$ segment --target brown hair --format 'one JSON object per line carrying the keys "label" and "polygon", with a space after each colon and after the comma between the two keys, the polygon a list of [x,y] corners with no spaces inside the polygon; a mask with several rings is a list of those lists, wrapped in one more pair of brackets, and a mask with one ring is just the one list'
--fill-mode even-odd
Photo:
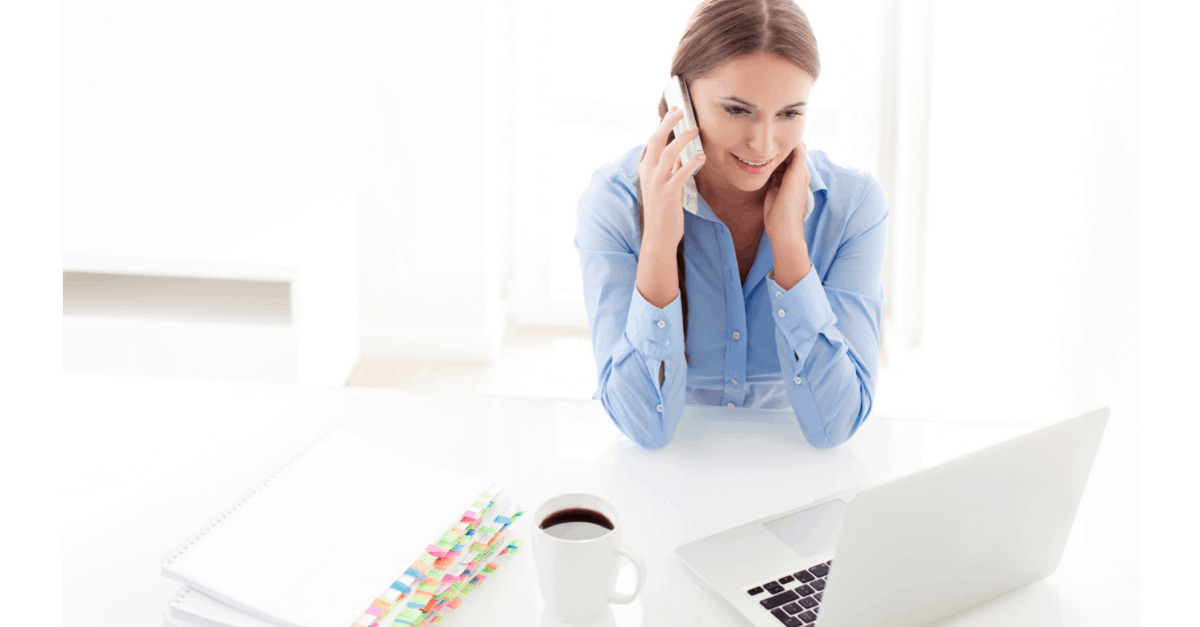
{"label": "brown hair", "polygon": [[[690,18],[675,52],[671,66],[671,76],[678,75],[687,84],[714,71],[729,61],[748,53],[767,51],[796,62],[816,81],[820,68],[816,42],[805,13],[791,0],[707,0],[700,4]],[[676,255],[685,339],[688,325],[688,308],[685,279],[684,242],[681,238]],[[637,185],[639,228],[645,230],[640,179]],[[664,96],[657,105],[660,122],[669,110]],[[675,139],[672,131],[667,141]]]}

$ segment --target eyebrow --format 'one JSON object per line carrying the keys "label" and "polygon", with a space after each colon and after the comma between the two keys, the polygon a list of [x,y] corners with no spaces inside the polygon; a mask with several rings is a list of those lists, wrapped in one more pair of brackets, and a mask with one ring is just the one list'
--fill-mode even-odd
{"label": "eyebrow", "polygon": [[[756,106],[746,101],[735,96],[726,96],[724,99],[733,101],[741,104],[753,109],[757,109]],[[805,106],[807,103],[802,101],[788,105],[779,110],[782,110]]]}

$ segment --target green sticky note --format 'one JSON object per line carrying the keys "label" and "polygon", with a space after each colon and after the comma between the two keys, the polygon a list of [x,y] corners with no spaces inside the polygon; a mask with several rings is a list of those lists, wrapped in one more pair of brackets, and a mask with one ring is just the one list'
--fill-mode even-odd
{"label": "green sticky note", "polygon": [[399,613],[396,618],[403,621],[414,623],[422,618],[423,612],[417,608],[407,608]]}

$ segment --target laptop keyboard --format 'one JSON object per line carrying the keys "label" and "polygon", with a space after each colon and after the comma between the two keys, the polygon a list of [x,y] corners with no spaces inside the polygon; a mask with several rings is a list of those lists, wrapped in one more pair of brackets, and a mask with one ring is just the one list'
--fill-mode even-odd
{"label": "laptop keyboard", "polygon": [[832,560],[825,562],[749,589],[748,594],[757,599],[762,607],[787,627],[799,627],[815,623]]}

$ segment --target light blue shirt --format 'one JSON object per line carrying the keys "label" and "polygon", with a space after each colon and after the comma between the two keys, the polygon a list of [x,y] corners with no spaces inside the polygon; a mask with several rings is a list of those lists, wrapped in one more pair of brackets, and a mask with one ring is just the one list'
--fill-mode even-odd
{"label": "light blue shirt", "polygon": [[[743,286],[731,233],[701,197],[697,214],[683,212],[688,314],[686,353],[680,297],[661,309],[648,303],[635,287],[641,241],[636,198],[637,167],[643,146],[636,146],[619,159],[598,169],[580,200],[575,244],[580,254],[585,297],[599,382],[596,396],[619,429],[642,447],[656,448],[665,445],[676,431],[685,403],[734,407],[791,408],[808,442],[817,447],[832,447],[849,439],[870,414],[876,382],[883,292],[882,275],[888,210],[882,188],[871,175],[836,165],[820,150],[807,153],[815,205],[803,225],[813,269],[788,291],[773,281],[774,258],[765,232]],[[659,386],[660,364],[664,367],[664,382]]]}

